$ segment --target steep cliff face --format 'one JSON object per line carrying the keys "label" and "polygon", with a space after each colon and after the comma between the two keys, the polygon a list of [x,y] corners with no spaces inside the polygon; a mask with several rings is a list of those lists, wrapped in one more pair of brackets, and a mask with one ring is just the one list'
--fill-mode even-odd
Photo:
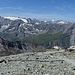
{"label": "steep cliff face", "polygon": [[70,41],[70,45],[75,45],[75,24],[71,29]]}

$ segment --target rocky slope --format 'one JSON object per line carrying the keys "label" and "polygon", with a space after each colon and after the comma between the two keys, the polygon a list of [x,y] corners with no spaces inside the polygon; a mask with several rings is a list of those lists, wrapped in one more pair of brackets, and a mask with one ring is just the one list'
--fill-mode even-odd
{"label": "rocky slope", "polygon": [[44,51],[44,47],[42,45],[31,43],[26,42],[22,41],[18,41],[12,42],[2,38],[0,38],[0,56],[11,55],[12,54],[16,54],[28,52],[33,52],[37,51],[35,52]]}
{"label": "rocky slope", "polygon": [[30,53],[31,52],[22,54],[8,56],[0,57],[0,61],[3,60],[7,61],[5,62],[7,63],[2,62],[1,64],[0,62],[0,75],[75,75],[75,63],[74,65],[75,59],[74,60],[75,56],[75,53],[65,52],[61,50],[62,51],[55,51],[57,50],[53,51],[54,50],[50,51],[52,50],[49,51],[49,50],[45,52],[33,53],[34,52]]}

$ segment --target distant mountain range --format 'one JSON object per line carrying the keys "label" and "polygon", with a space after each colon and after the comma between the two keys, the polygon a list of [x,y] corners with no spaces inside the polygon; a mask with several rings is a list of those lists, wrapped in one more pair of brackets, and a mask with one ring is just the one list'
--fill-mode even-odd
{"label": "distant mountain range", "polygon": [[[37,19],[26,18],[14,17],[1,17],[0,15],[0,38],[4,39],[10,42],[14,42],[17,41],[22,42],[22,45],[23,44],[37,44],[45,48],[51,48],[55,45],[58,45],[65,48],[69,47],[71,45],[75,45],[75,23],[73,22],[65,21],[61,20],[57,20],[56,22],[56,20],[46,21],[41,21]],[[18,43],[20,44],[21,44],[21,43]],[[31,48],[31,45],[30,46]]]}

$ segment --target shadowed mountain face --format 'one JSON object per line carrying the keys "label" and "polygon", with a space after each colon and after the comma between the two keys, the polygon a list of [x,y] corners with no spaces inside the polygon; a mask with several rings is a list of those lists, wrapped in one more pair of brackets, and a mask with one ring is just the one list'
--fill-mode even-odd
{"label": "shadowed mountain face", "polygon": [[0,38],[0,56],[6,55],[17,54],[27,52],[36,52],[34,51],[39,52],[40,51],[44,51],[44,47],[41,45],[32,43],[28,43],[23,41],[18,41],[12,42],[5,40],[7,39]]}
{"label": "shadowed mountain face", "polygon": [[2,48],[8,51],[9,50],[11,49],[12,53],[23,52],[26,50],[34,50],[34,49],[38,50],[36,49],[40,50],[42,48],[43,50],[43,46],[45,48],[51,48],[55,45],[58,45],[62,47],[69,47],[71,45],[75,45],[75,23],[71,22],[66,22],[61,20],[55,21],[40,21],[36,19],[32,19],[28,18],[29,19],[17,17],[0,17],[0,35],[2,41],[4,41],[0,43],[1,45],[0,44],[1,48]]}
{"label": "shadowed mountain face", "polygon": [[70,45],[75,45],[75,23],[70,29],[71,33],[70,38],[71,36],[70,41]]}

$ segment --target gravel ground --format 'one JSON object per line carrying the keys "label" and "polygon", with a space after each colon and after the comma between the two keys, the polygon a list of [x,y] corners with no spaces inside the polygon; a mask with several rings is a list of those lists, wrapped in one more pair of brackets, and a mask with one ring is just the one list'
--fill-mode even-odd
{"label": "gravel ground", "polygon": [[1,64],[0,62],[0,75],[75,75],[75,58],[74,60],[75,56],[75,53],[73,53],[62,51],[48,51],[44,52],[40,52],[36,53],[37,52],[33,53],[25,53],[16,55],[12,55],[8,56],[0,57],[0,60],[6,60],[7,63],[2,62]]}

